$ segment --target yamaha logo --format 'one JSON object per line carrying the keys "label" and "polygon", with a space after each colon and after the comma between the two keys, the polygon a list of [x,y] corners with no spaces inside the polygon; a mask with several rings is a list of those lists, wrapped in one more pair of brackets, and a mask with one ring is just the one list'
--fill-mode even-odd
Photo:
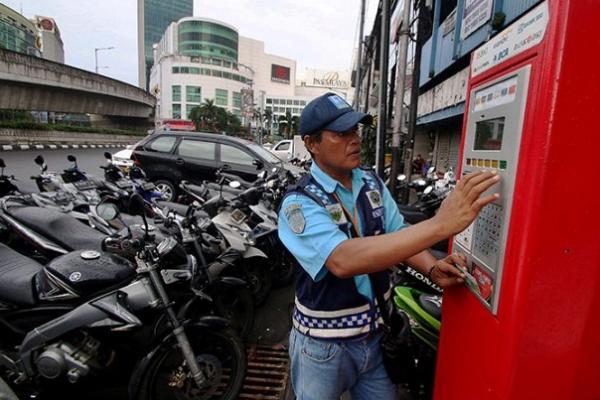
{"label": "yamaha logo", "polygon": [[72,282],[76,282],[80,280],[82,276],[83,275],[79,272],[74,272],[70,274],[69,279]]}

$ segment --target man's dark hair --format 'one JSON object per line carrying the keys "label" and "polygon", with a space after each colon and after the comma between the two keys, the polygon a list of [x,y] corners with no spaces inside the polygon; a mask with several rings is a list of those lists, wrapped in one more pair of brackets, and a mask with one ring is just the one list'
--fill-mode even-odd
{"label": "man's dark hair", "polygon": [[[321,130],[316,133],[312,135],[309,135],[314,139],[316,143],[320,143],[322,139],[322,130]],[[314,161],[314,155],[307,147],[307,150],[311,156],[311,157]]]}

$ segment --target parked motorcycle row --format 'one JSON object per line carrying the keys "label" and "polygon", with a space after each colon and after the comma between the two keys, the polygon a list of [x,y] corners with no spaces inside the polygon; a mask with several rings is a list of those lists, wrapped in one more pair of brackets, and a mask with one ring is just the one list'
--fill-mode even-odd
{"label": "parked motorcycle row", "polygon": [[[181,181],[178,203],[163,201],[161,193],[135,164],[127,173],[113,164],[110,153],[105,153],[104,179],[91,177],[78,168],[76,157],[68,156],[69,167],[61,173],[50,172],[42,156],[35,157],[41,173],[33,177],[40,193],[21,194],[13,176],[4,174],[6,165],[0,160],[0,376],[21,396],[42,396],[68,385],[75,392],[127,371],[129,395],[134,399],[235,399],[241,388],[247,366],[243,342],[252,330],[255,308],[265,302],[272,287],[290,284],[297,266],[277,237],[277,209],[287,186],[297,178],[283,169],[262,172],[255,182],[247,182],[222,170],[217,172],[218,181],[197,185]],[[442,290],[411,267],[402,266],[393,270],[394,308],[410,326],[414,370],[407,385],[414,398],[430,398],[441,318]],[[431,169],[426,177],[409,182],[402,175],[397,178],[400,185],[416,191],[417,201],[399,208],[409,224],[432,217],[455,183],[452,171],[439,178]],[[433,246],[436,257],[446,256],[447,241]],[[295,163],[307,170],[311,163],[299,159]]]}
{"label": "parked motorcycle row", "polygon": [[50,172],[42,156],[35,157],[41,173],[34,177],[40,193],[20,193],[13,176],[6,175],[4,161],[0,160],[0,362],[0,376],[22,397],[54,398],[57,390],[85,391],[107,379],[128,377],[129,396],[134,399],[235,399],[241,389],[246,367],[244,340],[252,329],[255,307],[265,302],[273,285],[289,284],[293,278],[294,266],[277,237],[277,216],[275,211],[287,185],[294,179],[288,172],[276,170],[263,173],[255,183],[244,182],[225,172],[219,172],[219,181],[198,186],[181,182],[184,204],[161,201],[161,194],[135,165],[127,174],[112,164],[110,153],[105,153],[104,179],[93,178],[78,168],[76,157],[68,156],[70,166],[61,173]]}

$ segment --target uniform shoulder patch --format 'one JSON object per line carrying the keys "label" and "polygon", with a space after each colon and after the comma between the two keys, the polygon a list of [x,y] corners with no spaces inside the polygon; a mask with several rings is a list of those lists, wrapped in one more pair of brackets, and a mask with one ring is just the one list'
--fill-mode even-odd
{"label": "uniform shoulder patch", "polygon": [[305,227],[305,219],[302,211],[301,204],[293,203],[288,205],[284,211],[287,220],[291,230],[296,234],[300,234],[304,231]]}
{"label": "uniform shoulder patch", "polygon": [[373,190],[366,192],[369,201],[372,208],[375,209],[383,206],[383,200],[378,190]]}

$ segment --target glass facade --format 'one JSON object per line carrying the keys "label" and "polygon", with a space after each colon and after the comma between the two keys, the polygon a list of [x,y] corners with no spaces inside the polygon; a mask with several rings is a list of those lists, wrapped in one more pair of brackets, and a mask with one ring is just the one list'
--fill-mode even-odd
{"label": "glass facade", "polygon": [[241,109],[242,99],[241,93],[239,92],[232,92],[232,96],[233,106],[235,108]]}
{"label": "glass facade", "polygon": [[237,62],[239,37],[236,31],[228,27],[213,22],[193,20],[180,23],[178,27],[178,37],[179,53],[183,55],[192,56],[199,56],[217,59],[220,66],[223,59],[229,62]]}
{"label": "glass facade", "polygon": [[146,82],[149,83],[149,76],[153,63],[153,56],[152,45],[159,42],[171,22],[175,22],[184,17],[193,16],[193,0],[137,0],[144,1],[144,57],[146,65]]}
{"label": "glass facade", "polygon": [[201,101],[201,87],[197,86],[186,86],[186,102],[189,103],[198,103],[198,105]]}
{"label": "glass facade", "polygon": [[175,119],[181,119],[181,104],[172,103],[172,118]]}
{"label": "glass facade", "polygon": [[181,101],[181,86],[179,85],[173,85],[172,88],[172,101],[177,102]]}
{"label": "glass facade", "polygon": [[30,28],[25,25],[28,21],[19,22],[18,19],[24,18],[12,10],[0,4],[0,48],[2,48],[21,53],[37,56],[41,55],[39,50],[36,45],[36,33]]}
{"label": "glass facade", "polygon": [[227,79],[233,80],[244,83],[247,83],[251,80],[247,78],[238,74],[226,72],[224,71],[214,70],[207,68],[188,67],[178,66],[172,66],[172,74],[195,74],[211,76]]}
{"label": "glass facade", "polygon": [[228,104],[228,91],[223,89],[215,89],[215,104],[221,106],[227,106]]}

